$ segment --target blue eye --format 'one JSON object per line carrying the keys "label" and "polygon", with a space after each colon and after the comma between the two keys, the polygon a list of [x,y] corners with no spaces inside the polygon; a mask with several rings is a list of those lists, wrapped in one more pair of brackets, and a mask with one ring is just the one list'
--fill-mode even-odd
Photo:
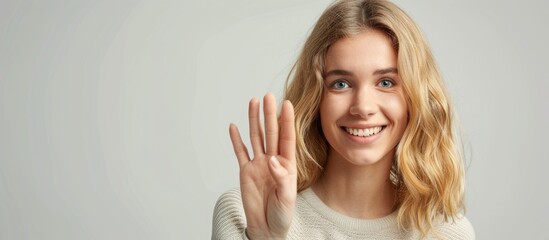
{"label": "blue eye", "polygon": [[383,88],[388,88],[393,87],[394,83],[390,80],[384,80],[380,81],[379,85]]}
{"label": "blue eye", "polygon": [[349,86],[346,82],[342,81],[336,81],[333,85],[334,88],[337,89],[341,89],[348,88]]}

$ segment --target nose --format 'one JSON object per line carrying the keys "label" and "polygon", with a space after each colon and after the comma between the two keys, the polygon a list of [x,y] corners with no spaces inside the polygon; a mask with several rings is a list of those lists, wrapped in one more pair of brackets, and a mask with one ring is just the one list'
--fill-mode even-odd
{"label": "nose", "polygon": [[351,115],[366,119],[374,115],[379,110],[378,103],[378,99],[375,92],[371,89],[365,88],[363,89],[359,89],[355,93],[353,97],[353,101],[351,106],[349,110]]}

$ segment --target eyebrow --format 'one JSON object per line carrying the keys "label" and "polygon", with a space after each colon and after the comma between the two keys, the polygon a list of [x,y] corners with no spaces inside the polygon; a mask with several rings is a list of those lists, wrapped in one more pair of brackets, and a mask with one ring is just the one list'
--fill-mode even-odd
{"label": "eyebrow", "polygon": [[372,74],[377,75],[381,75],[385,74],[390,73],[398,74],[398,69],[393,67],[389,68],[388,68],[377,70]]}
{"label": "eyebrow", "polygon": [[[327,77],[332,75],[345,76],[349,76],[353,75],[353,73],[347,70],[335,69],[336,70],[332,70],[324,74],[324,78],[328,78]],[[381,69],[374,71],[373,75],[381,75],[385,74],[390,73],[398,74],[398,69],[393,67],[392,67],[388,68]]]}
{"label": "eyebrow", "polygon": [[332,70],[324,74],[324,78],[328,78],[326,77],[333,75],[344,76],[348,76],[352,75],[352,73],[348,71],[345,70],[335,69],[336,70]]}

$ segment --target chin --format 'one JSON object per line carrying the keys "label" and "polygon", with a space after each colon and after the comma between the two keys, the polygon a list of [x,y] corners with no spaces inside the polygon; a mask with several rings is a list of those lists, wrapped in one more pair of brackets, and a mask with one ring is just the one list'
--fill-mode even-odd
{"label": "chin", "polygon": [[384,163],[392,164],[393,157],[394,155],[394,151],[391,151],[386,154],[380,153],[373,153],[370,151],[358,151],[360,152],[348,153],[344,154],[344,158],[345,160],[353,165],[358,166],[371,166],[380,165]]}

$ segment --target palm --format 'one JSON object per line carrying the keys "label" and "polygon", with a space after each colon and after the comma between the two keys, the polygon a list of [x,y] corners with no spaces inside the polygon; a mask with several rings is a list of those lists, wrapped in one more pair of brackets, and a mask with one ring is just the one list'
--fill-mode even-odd
{"label": "palm", "polygon": [[[247,150],[242,141],[236,126],[231,125],[230,130],[231,140],[240,165],[240,183],[244,208],[248,225],[246,230],[250,236],[284,238],[289,228],[295,203],[296,193],[297,173],[295,159],[295,137],[293,108],[289,102],[283,103],[280,121],[280,134],[276,114],[276,105],[273,95],[267,94],[264,100],[265,124],[265,146],[259,118],[259,103],[255,98],[250,101],[249,117],[250,121],[250,137],[253,149],[254,157],[251,161]],[[274,155],[275,159],[271,159]]]}

